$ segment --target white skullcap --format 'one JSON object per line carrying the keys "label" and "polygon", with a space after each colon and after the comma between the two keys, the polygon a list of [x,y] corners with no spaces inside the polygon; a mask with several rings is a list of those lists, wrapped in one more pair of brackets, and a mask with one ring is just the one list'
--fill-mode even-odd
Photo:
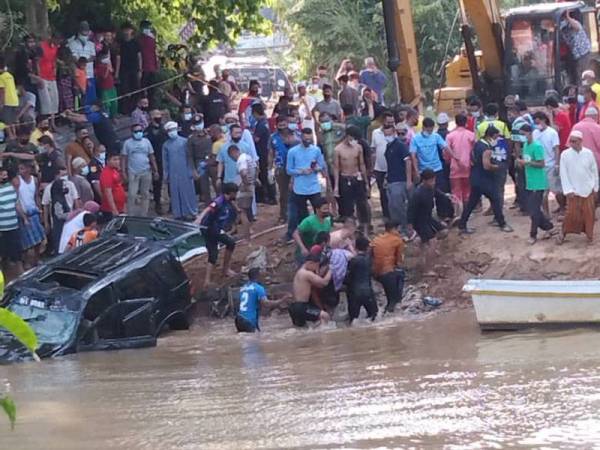
{"label": "white skullcap", "polygon": [[569,138],[570,139],[571,139],[575,138],[581,140],[583,140],[583,134],[581,131],[577,130],[574,130],[570,133]]}
{"label": "white skullcap", "polygon": [[598,111],[596,108],[590,107],[585,112],[584,116],[587,117],[593,117],[598,116]]}
{"label": "white skullcap", "polygon": [[167,131],[175,129],[178,129],[179,125],[175,122],[173,121],[169,121],[164,125],[164,129]]}
{"label": "white skullcap", "polygon": [[440,113],[439,113],[437,117],[437,123],[440,124],[448,124],[449,122],[449,116],[444,112]]}
{"label": "white skullcap", "polygon": [[587,70],[583,72],[581,78],[583,80],[589,77],[590,78],[595,78],[595,72],[592,70]]}

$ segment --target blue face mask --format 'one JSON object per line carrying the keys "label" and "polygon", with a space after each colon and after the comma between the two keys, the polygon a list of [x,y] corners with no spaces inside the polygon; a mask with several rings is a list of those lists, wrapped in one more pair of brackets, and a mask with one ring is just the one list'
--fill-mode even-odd
{"label": "blue face mask", "polygon": [[328,121],[325,121],[320,124],[322,130],[325,131],[330,131],[332,128],[332,122]]}
{"label": "blue face mask", "polygon": [[197,131],[200,131],[204,129],[204,124],[203,122],[199,122],[194,125],[194,129]]}
{"label": "blue face mask", "polygon": [[133,138],[136,140],[141,140],[143,137],[143,131],[135,131],[133,134]]}
{"label": "blue face mask", "polygon": [[226,134],[229,132],[229,126],[227,125],[223,125],[222,127],[221,125],[222,132]]}
{"label": "blue face mask", "polygon": [[298,126],[296,123],[290,123],[289,125],[288,123],[288,128],[293,131],[297,130]]}
{"label": "blue face mask", "polygon": [[99,153],[97,157],[97,160],[104,166],[106,162],[106,152],[101,152],[103,153]]}
{"label": "blue face mask", "polygon": [[170,130],[168,133],[168,137],[171,139],[176,139],[178,135],[178,131],[176,130]]}
{"label": "blue face mask", "polygon": [[87,177],[88,176],[90,171],[88,166],[84,166],[81,172],[81,175],[85,177]]}

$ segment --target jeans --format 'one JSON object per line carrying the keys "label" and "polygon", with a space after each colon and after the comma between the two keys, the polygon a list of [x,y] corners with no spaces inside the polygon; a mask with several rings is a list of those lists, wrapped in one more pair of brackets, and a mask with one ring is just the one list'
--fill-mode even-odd
{"label": "jeans", "polygon": [[406,182],[394,182],[387,185],[387,194],[389,198],[389,209],[390,219],[401,226],[401,232],[407,234],[408,232],[408,219],[407,215],[409,195]]}
{"label": "jeans", "polygon": [[[138,174],[129,173],[128,182],[127,214],[132,215],[147,216],[148,212],[150,195],[150,189],[152,182],[152,175],[149,171],[144,173]],[[135,201],[139,191],[141,198],[141,203],[139,209],[136,208]]]}
{"label": "jeans", "polygon": [[301,221],[308,216],[308,210],[306,202],[310,201],[313,211],[316,209],[314,205],[317,199],[321,198],[321,194],[317,193],[308,195],[302,195],[294,193],[293,190],[290,191],[288,211],[288,229],[286,235],[287,239],[291,239],[294,232]]}
{"label": "jeans", "polygon": [[376,180],[376,182],[380,195],[380,200],[382,209],[382,213],[384,217],[389,218],[388,198],[386,190],[384,187],[385,184],[386,172],[374,171],[374,175]]}
{"label": "jeans", "polygon": [[467,225],[467,222],[471,214],[481,199],[482,194],[490,201],[494,214],[495,219],[499,226],[503,227],[506,224],[502,209],[500,205],[500,195],[493,183],[489,186],[472,186],[469,199],[464,209],[460,220],[458,226],[461,229],[465,229]]}
{"label": "jeans", "polygon": [[279,219],[283,221],[287,221],[288,217],[288,200],[289,194],[290,176],[286,172],[285,168],[276,168],[275,174],[276,182],[278,187],[279,193]]}
{"label": "jeans", "polygon": [[405,276],[404,270],[398,268],[376,278],[383,286],[387,300],[386,311],[393,312],[397,304],[401,302],[402,298]]}
{"label": "jeans", "polygon": [[356,207],[358,217],[361,224],[369,223],[369,213],[366,192],[365,180],[358,180],[357,177],[350,176],[339,176],[340,216],[345,218],[354,216],[355,208]]}
{"label": "jeans", "polygon": [[549,231],[553,228],[553,224],[544,214],[542,210],[542,204],[544,195],[544,191],[536,190],[538,191],[528,191],[528,199],[529,213],[531,221],[530,237],[535,239],[539,228],[545,231]]}

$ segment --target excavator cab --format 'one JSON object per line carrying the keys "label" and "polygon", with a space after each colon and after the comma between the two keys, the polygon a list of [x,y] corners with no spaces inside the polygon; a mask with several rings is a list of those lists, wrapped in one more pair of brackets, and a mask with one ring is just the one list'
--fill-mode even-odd
{"label": "excavator cab", "polygon": [[520,99],[531,105],[541,105],[550,90],[561,93],[566,86],[579,84],[578,74],[571,52],[564,39],[565,27],[568,26],[565,16],[568,11],[571,17],[582,24],[592,44],[592,54],[597,56],[598,46],[598,29],[595,9],[587,6],[582,2],[564,2],[534,5],[511,9],[505,16],[504,88],[506,95],[518,95]]}

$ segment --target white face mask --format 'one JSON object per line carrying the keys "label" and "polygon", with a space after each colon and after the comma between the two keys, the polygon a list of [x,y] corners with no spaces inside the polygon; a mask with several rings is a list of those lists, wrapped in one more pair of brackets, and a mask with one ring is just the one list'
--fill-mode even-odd
{"label": "white face mask", "polygon": [[394,141],[395,137],[396,136],[390,135],[392,136],[385,136],[385,138],[386,142],[390,143]]}
{"label": "white face mask", "polygon": [[104,64],[109,64],[110,62],[110,58],[108,57],[106,58],[104,58],[100,61]]}
{"label": "white face mask", "polygon": [[424,137],[428,137],[432,135],[432,132],[427,131],[423,131],[422,133]]}
{"label": "white face mask", "polygon": [[60,179],[62,179],[64,181],[68,181],[68,175],[63,175],[65,176],[61,176]]}
{"label": "white face mask", "polygon": [[184,120],[186,121],[190,121],[192,118],[192,113],[185,113],[183,116]]}
{"label": "white face mask", "polygon": [[194,129],[197,131],[202,131],[204,128],[204,124],[205,123],[201,122],[199,123],[198,123],[194,125]]}
{"label": "white face mask", "polygon": [[349,144],[353,146],[354,145],[357,143],[356,139],[352,138],[351,137],[348,141]]}
{"label": "white face mask", "polygon": [[81,172],[81,175],[85,177],[87,177],[88,176],[90,171],[88,166],[84,166]]}
{"label": "white face mask", "polygon": [[480,112],[479,111],[475,111],[471,113],[472,117],[477,118],[481,117],[480,116]]}
{"label": "white face mask", "polygon": [[176,130],[171,130],[169,131],[168,132],[168,137],[171,139],[173,139],[177,138],[178,134],[178,131]]}
{"label": "white face mask", "polygon": [[581,104],[585,103],[585,99],[583,95],[581,94],[580,93],[577,97],[577,102]]}
{"label": "white face mask", "polygon": [[104,167],[106,160],[106,152],[101,152],[103,153],[99,153],[97,157],[97,159]]}

